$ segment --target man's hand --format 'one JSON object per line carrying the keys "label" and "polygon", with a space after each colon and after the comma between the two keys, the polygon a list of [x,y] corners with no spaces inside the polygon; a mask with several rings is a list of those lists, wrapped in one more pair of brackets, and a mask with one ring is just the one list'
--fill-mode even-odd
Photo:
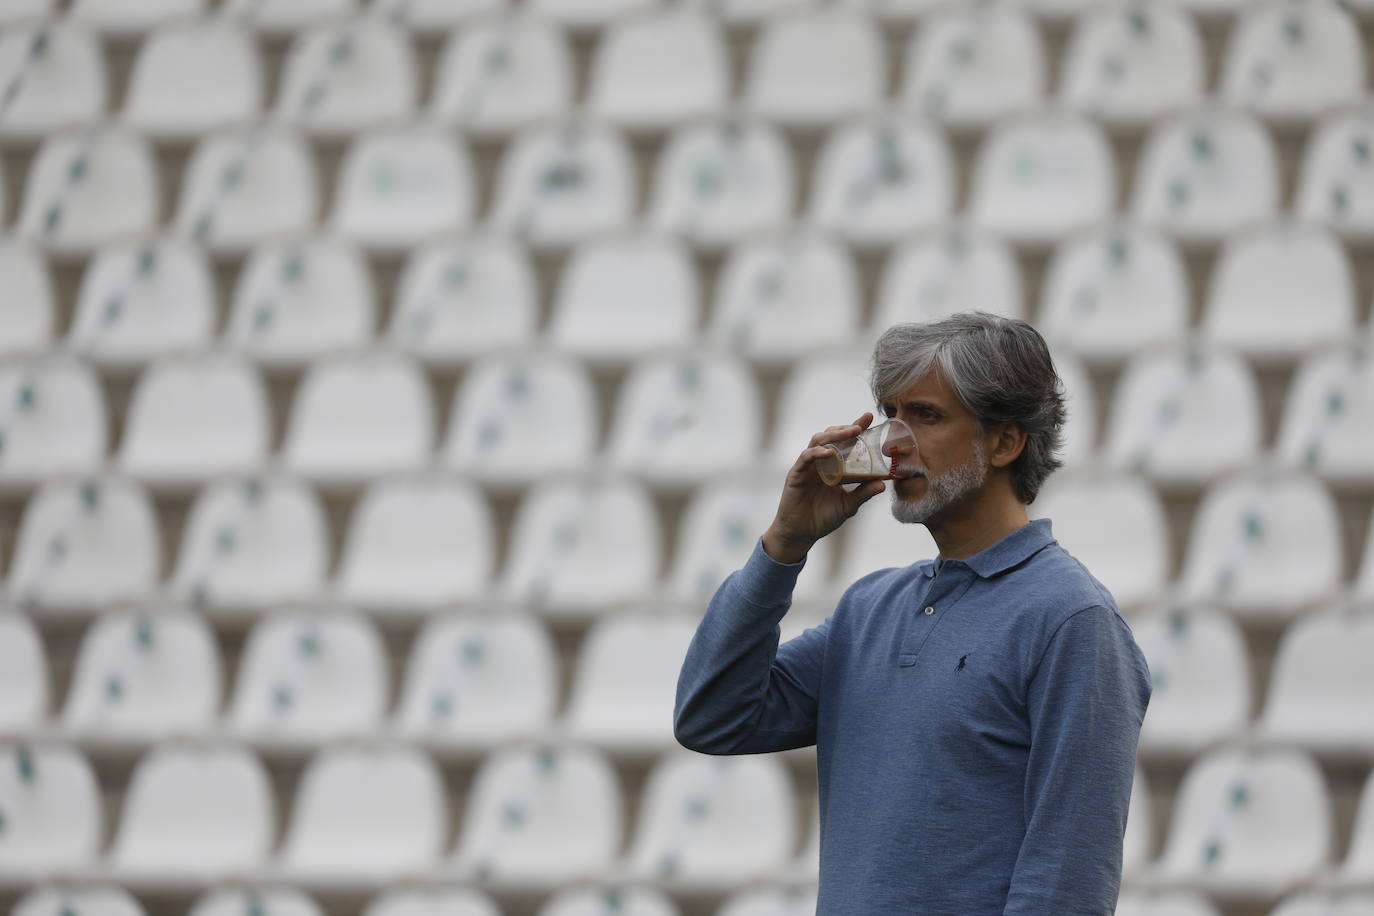
{"label": "man's hand", "polygon": [[846,520],[854,515],[862,504],[885,489],[884,480],[869,481],[851,491],[823,483],[815,467],[817,461],[835,453],[825,445],[854,437],[869,426],[875,417],[867,411],[851,425],[830,427],[816,434],[788,472],[775,518],[763,537],[763,547],[770,557],[779,563],[795,563],[803,559],[813,544],[836,529]]}

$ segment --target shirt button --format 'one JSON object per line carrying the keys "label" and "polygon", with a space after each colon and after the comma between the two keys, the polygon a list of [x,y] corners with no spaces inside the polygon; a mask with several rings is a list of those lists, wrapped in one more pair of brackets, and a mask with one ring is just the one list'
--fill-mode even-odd
{"label": "shirt button", "polygon": [[925,615],[929,616],[935,614],[935,608],[932,606],[927,606],[924,610]]}

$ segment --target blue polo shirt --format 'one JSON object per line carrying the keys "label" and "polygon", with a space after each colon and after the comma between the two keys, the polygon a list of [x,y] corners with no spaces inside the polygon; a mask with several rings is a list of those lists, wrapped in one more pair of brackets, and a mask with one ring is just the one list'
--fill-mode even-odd
{"label": "blue polo shirt", "polygon": [[707,754],[751,754],[816,745],[821,825],[819,916],[992,916],[1000,914],[1112,916],[1119,891],[1122,848],[1139,732],[1152,688],[1146,663],[1110,593],[1054,540],[1049,519],[1031,522],[969,559],[932,560],[871,573],[848,588],[829,620],[780,646],[778,630],[802,564],[778,564],[758,544],[744,567],[727,578],[711,601],[685,659],[678,685],[674,732],[682,745]]}

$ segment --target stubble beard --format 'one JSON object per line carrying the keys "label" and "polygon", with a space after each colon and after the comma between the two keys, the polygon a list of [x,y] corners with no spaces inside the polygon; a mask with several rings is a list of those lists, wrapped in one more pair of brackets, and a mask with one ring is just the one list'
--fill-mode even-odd
{"label": "stubble beard", "polygon": [[927,489],[925,495],[914,501],[903,500],[894,486],[891,495],[891,512],[899,522],[910,524],[924,524],[947,508],[984,484],[988,473],[986,454],[981,440],[974,439],[974,455],[965,463],[949,470],[937,477],[927,477]]}

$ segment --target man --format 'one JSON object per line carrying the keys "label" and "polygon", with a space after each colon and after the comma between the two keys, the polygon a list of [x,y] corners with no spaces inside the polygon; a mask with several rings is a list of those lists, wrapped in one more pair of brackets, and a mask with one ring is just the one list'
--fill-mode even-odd
{"label": "man", "polygon": [[1043,339],[1028,323],[970,312],[929,324],[896,325],[881,336],[874,351],[870,384],[884,414],[904,420],[917,435],[916,476],[893,481],[892,510],[898,520],[926,525],[940,550],[938,558],[869,574],[848,588],[828,621],[779,647],[779,625],[808,550],[887,486],[874,480],[850,490],[823,485],[813,465],[837,443],[868,427],[874,416],[816,434],[788,472],[776,516],[744,567],[727,578],[710,602],[681,670],[674,731],[683,746],[708,754],[748,754],[817,745],[821,827],[820,916],[976,916],[1000,914],[1112,916],[1119,891],[1122,848],[1138,735],[1151,690],[1146,664],[1109,592],[1054,540],[1049,520],[1028,521],[1026,507],[1055,468],[1065,413],[1062,389]]}

